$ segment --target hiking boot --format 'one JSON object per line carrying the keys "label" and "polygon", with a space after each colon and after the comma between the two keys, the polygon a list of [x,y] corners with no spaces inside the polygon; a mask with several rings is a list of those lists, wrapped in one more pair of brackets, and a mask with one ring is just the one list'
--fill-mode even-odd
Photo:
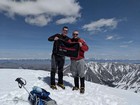
{"label": "hiking boot", "polygon": [[73,90],[78,90],[80,88],[76,87],[72,87],[74,88],[71,90],[75,91]]}
{"label": "hiking boot", "polygon": [[84,94],[85,90],[85,88],[83,87],[80,88],[80,93],[83,94]]}
{"label": "hiking boot", "polygon": [[64,84],[57,83],[57,85],[63,89],[65,89],[65,88]]}
{"label": "hiking boot", "polygon": [[51,85],[50,88],[54,89],[52,90],[57,90],[57,89],[56,85]]}

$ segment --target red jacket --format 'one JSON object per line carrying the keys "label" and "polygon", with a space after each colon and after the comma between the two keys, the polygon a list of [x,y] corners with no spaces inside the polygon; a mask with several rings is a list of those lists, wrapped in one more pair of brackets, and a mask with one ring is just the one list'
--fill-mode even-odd
{"label": "red jacket", "polygon": [[73,38],[68,41],[69,42],[71,43],[76,42],[81,42],[82,43],[82,47],[81,45],[79,52],[78,57],[74,58],[75,57],[71,57],[71,60],[79,60],[83,58],[84,58],[84,53],[86,50],[87,52],[89,48],[88,47],[84,40],[80,38],[76,38],[76,39]]}

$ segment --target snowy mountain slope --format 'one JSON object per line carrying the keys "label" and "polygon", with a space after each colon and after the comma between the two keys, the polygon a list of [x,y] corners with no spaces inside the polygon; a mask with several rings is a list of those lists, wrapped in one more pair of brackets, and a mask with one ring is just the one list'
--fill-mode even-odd
{"label": "snowy mountain slope", "polygon": [[[63,90],[60,88],[57,89],[59,90],[53,90],[49,88],[49,82],[50,76],[49,78],[50,73],[49,72],[41,71],[28,70],[20,69],[0,69],[0,85],[1,83],[0,90],[0,105],[29,105],[27,101],[28,94],[27,93],[24,89],[19,89],[15,80],[18,77],[22,77],[27,80],[27,83],[26,88],[29,90],[31,90],[33,86],[37,86],[41,87],[45,89],[51,93],[50,97],[53,99],[55,99],[57,101],[58,105],[140,105],[140,95],[135,93],[113,88],[108,87],[89,82],[86,82],[86,89],[85,94],[80,94],[79,91],[72,91],[73,78],[66,76],[64,76],[64,84],[66,85],[66,89],[64,90]],[[16,101],[12,101],[16,98],[14,97],[17,97],[24,100]]]}
{"label": "snowy mountain slope", "polygon": [[[119,63],[115,62],[113,63],[109,62],[103,63],[94,62],[91,62],[87,63],[88,70],[86,74],[86,80],[89,81],[100,84],[109,85],[107,86],[115,87],[127,90],[127,89],[137,93],[140,93],[140,64],[133,64]],[[65,69],[65,74],[69,73],[69,67],[68,65]]]}
{"label": "snowy mountain slope", "polygon": [[120,81],[124,75],[128,75],[126,74],[133,72],[134,70],[140,70],[140,69],[139,69],[140,65],[136,64],[131,64],[115,63],[107,63],[109,62],[104,63],[90,62],[88,64],[87,62],[87,66],[95,73],[95,71],[97,75],[97,73],[99,74],[104,77],[101,77],[105,80],[114,80],[116,82]]}
{"label": "snowy mountain slope", "polygon": [[117,87],[122,89],[129,90],[133,91],[137,93],[138,92],[140,92],[140,77],[139,79],[140,75],[140,70],[134,70],[133,72],[129,73],[123,77],[119,83],[117,83]]}

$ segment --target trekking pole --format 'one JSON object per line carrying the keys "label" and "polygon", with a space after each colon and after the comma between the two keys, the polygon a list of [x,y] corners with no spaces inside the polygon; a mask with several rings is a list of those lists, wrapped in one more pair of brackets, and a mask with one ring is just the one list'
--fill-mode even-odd
{"label": "trekking pole", "polygon": [[19,82],[18,83],[19,88],[22,88],[22,86],[33,99],[33,95],[25,88],[26,82],[27,81],[22,78],[20,77],[15,80],[15,81]]}

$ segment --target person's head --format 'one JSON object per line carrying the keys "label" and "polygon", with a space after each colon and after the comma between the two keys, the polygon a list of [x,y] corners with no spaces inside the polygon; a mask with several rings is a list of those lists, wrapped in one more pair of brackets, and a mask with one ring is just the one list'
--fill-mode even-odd
{"label": "person's head", "polygon": [[65,37],[67,35],[68,31],[68,27],[66,26],[65,25],[62,29],[62,33]]}
{"label": "person's head", "polygon": [[73,37],[74,38],[78,38],[78,36],[79,32],[77,30],[73,31],[73,35],[72,33]]}

